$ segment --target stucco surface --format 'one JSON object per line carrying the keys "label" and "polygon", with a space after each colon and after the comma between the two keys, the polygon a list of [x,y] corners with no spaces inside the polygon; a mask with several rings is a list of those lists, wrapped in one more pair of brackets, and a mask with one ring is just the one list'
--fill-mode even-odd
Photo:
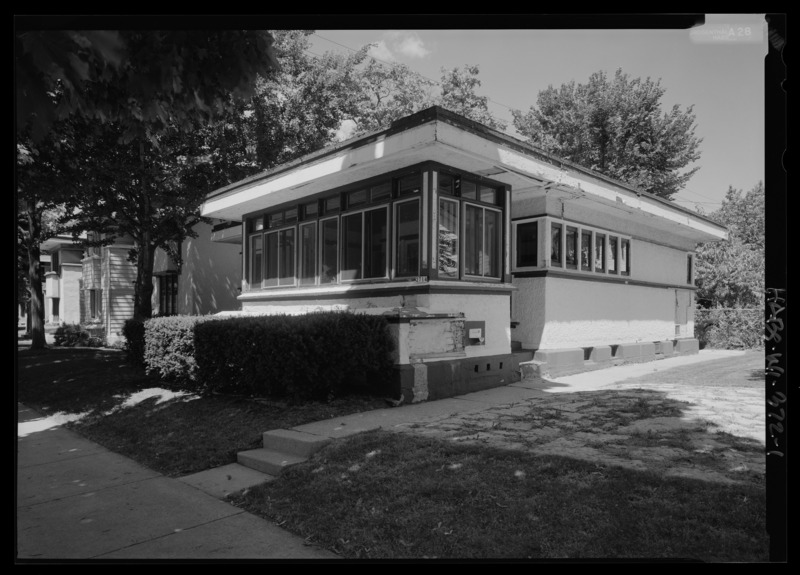
{"label": "stucco surface", "polygon": [[514,339],[529,349],[558,349],[623,343],[663,341],[675,338],[676,299],[679,307],[678,321],[685,322],[681,335],[691,334],[693,327],[691,309],[692,295],[690,291],[615,283],[595,282],[550,277],[546,278],[515,278],[514,283],[519,289],[514,295],[514,320],[521,322],[513,331]]}

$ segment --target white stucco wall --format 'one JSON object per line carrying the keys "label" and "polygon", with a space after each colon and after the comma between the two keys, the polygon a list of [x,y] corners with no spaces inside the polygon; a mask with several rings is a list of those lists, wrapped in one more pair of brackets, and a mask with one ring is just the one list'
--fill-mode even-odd
{"label": "white stucco wall", "polygon": [[81,295],[80,286],[80,281],[83,275],[81,263],[61,263],[60,293],[62,294],[60,302],[60,320],[65,323],[70,324],[80,323],[80,299]]}
{"label": "white stucco wall", "polygon": [[[177,309],[180,315],[202,315],[242,309],[237,299],[242,275],[241,245],[211,241],[211,225],[199,224],[194,228],[199,237],[186,239],[182,245],[182,266],[178,281]],[[154,274],[177,268],[164,251],[159,249],[155,253]],[[154,289],[152,301],[154,314],[159,312],[158,280],[154,277]]]}
{"label": "white stucco wall", "polygon": [[[463,317],[452,318],[458,322],[485,321],[484,345],[468,345],[452,353],[452,357],[480,357],[510,353],[511,336],[509,295],[507,291],[498,293],[443,293],[408,295],[395,294],[331,298],[279,300],[256,299],[269,297],[268,293],[251,293],[241,297],[243,313],[280,313],[282,308],[293,314],[299,309],[345,309],[356,312],[380,314],[403,308],[430,314],[463,314]],[[443,337],[454,339],[444,324],[450,323],[447,318],[430,320],[412,320],[393,325],[392,330],[397,335],[398,347],[396,354],[398,363],[407,364],[412,360],[425,362],[443,360],[453,346],[443,341]],[[431,353],[430,357],[424,357],[425,348]],[[452,330],[458,329],[454,324]]]}
{"label": "white stucco wall", "polygon": [[521,324],[514,330],[514,336],[526,349],[559,349],[644,341],[661,341],[674,339],[676,320],[682,325],[680,337],[691,337],[693,332],[693,318],[691,313],[693,294],[691,290],[652,287],[601,282],[582,281],[551,277],[518,279],[513,282],[520,288],[514,299],[514,319]]}
{"label": "white stucco wall", "polygon": [[687,251],[650,243],[643,240],[633,239],[631,243],[631,279],[652,282],[663,283],[673,285],[684,285],[691,287],[687,282]]}

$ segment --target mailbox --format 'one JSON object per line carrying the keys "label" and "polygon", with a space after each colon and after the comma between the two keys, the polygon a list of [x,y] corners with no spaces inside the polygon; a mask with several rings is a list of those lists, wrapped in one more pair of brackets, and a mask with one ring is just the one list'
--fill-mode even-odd
{"label": "mailbox", "polygon": [[465,321],[464,338],[464,346],[485,345],[485,321]]}

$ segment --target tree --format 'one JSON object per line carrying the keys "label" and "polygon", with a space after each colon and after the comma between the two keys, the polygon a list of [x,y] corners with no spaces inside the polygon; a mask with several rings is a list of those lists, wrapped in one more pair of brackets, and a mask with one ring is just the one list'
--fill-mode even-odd
{"label": "tree", "polygon": [[577,84],[573,81],[556,89],[551,86],[539,93],[536,107],[532,106],[526,114],[513,110],[515,128],[533,144],[553,154],[662,197],[669,198],[683,187],[699,167],[682,170],[700,157],[698,149],[701,140],[695,137],[695,117],[690,106],[684,111],[677,105],[667,112],[662,111],[660,100],[665,92],[659,81],[632,79],[618,69],[611,80],[601,71],[593,74],[587,84]]}
{"label": "tree", "polygon": [[291,31],[271,31],[275,38],[275,54],[282,67],[259,78],[256,85],[255,95],[246,110],[255,144],[256,163],[260,169],[264,170],[317,150],[332,142],[342,121],[354,115],[361,88],[359,75],[356,68],[366,57],[366,47],[348,57],[327,53],[318,59],[308,55],[310,31],[295,30]]}
{"label": "tree", "polygon": [[199,209],[207,194],[219,184],[218,174],[214,169],[206,149],[197,146],[198,142],[177,128],[162,132],[155,143],[143,139],[121,144],[119,140],[123,127],[107,123],[100,132],[95,126],[84,128],[75,149],[76,166],[71,175],[74,193],[67,203],[68,212],[74,215],[71,230],[74,236],[81,232],[94,232],[107,244],[117,238],[126,237],[132,238],[134,245],[128,258],[136,264],[137,273],[134,288],[134,318],[145,319],[152,316],[153,268],[156,249],[162,249],[177,259],[180,255],[171,248],[189,237],[195,237],[193,227],[202,220]]}
{"label": "tree", "polygon": [[55,122],[75,116],[121,125],[123,139],[152,138],[170,125],[187,129],[198,116],[207,121],[230,109],[232,99],[246,99],[253,96],[256,76],[277,66],[272,47],[272,38],[268,32],[259,30],[88,31],[68,30],[43,31],[23,30],[15,33],[15,80],[18,132],[29,126],[34,142],[41,141]]}
{"label": "tree", "polygon": [[[214,31],[46,31],[24,30],[15,32],[15,83],[17,106],[17,141],[27,153],[18,156],[18,171],[22,170],[24,160],[38,157],[37,147],[61,141],[71,133],[70,123],[75,122],[82,134],[66,157],[81,158],[84,141],[102,141],[108,146],[133,144],[140,161],[138,182],[143,190],[149,189],[148,176],[159,172],[158,157],[152,150],[166,140],[172,142],[177,129],[188,133],[235,110],[238,100],[254,95],[256,77],[277,67],[270,34],[265,31],[220,30]],[[27,220],[21,241],[32,242],[39,237],[41,212],[40,187],[25,184],[17,187]],[[43,181],[46,189],[74,202],[82,190],[74,188],[67,194],[66,180],[48,162],[38,162],[26,177]],[[149,316],[148,281],[152,292],[152,278],[137,277],[138,313]],[[34,304],[33,347],[44,347],[43,309]],[[38,247],[29,250],[30,282],[33,292],[40,284]],[[146,274],[150,239],[147,231],[139,253],[145,258],[138,272]],[[95,185],[100,178],[100,173],[126,176],[113,161],[111,167],[91,177]],[[92,192],[83,202],[83,207],[97,209],[106,203],[92,204],[90,199],[98,197],[99,190],[92,188]],[[131,181],[108,182],[112,189],[129,190]],[[177,237],[194,216],[186,220],[172,223]],[[176,198],[182,208],[194,202],[194,194],[186,198]],[[111,150],[94,148],[99,157],[109,157]],[[116,142],[107,140],[110,133],[116,136]],[[93,225],[98,226],[102,218],[95,217]],[[150,160],[154,162],[152,169],[143,163]],[[131,160],[129,149],[121,153]]]}
{"label": "tree", "polygon": [[438,102],[440,106],[454,112],[498,130],[505,130],[506,124],[500,120],[496,119],[488,109],[488,97],[477,95],[476,90],[482,85],[478,78],[479,70],[478,65],[465,65],[462,69],[454,68],[450,70],[442,68],[441,87],[441,94]]}
{"label": "tree", "polygon": [[399,64],[389,65],[370,59],[360,73],[359,79],[360,93],[356,95],[357,108],[351,119],[355,122],[354,134],[361,134],[387,127],[394,121],[421,110],[434,104],[434,97],[432,93],[434,83],[414,72],[407,65]]}
{"label": "tree", "polygon": [[63,141],[51,137],[42,142],[38,147],[32,147],[27,139],[17,139],[17,207],[18,277],[21,270],[26,280],[22,282],[28,291],[28,297],[21,299],[30,301],[30,313],[32,349],[45,348],[43,285],[40,260],[40,247],[43,242],[63,231],[57,218],[52,215],[60,206],[63,192],[61,182],[68,180],[66,158],[62,145]]}
{"label": "tree", "polygon": [[708,216],[729,229],[729,240],[700,244],[697,249],[695,278],[698,289],[696,298],[703,308],[763,308],[765,280],[765,197],[763,183],[759,183],[744,195],[741,191],[730,187],[720,208]]}

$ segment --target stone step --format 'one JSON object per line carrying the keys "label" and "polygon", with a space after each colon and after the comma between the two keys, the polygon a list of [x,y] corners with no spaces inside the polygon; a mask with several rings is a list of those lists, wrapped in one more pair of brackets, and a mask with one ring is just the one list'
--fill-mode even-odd
{"label": "stone step", "polygon": [[294,455],[261,448],[237,453],[237,460],[240,465],[271,475],[275,476],[279,475],[282,470],[290,466],[303,462],[306,458]]}
{"label": "stone step", "polygon": [[307,458],[331,442],[330,438],[320,436],[293,430],[277,429],[269,431],[263,433],[263,447],[266,449]]}

